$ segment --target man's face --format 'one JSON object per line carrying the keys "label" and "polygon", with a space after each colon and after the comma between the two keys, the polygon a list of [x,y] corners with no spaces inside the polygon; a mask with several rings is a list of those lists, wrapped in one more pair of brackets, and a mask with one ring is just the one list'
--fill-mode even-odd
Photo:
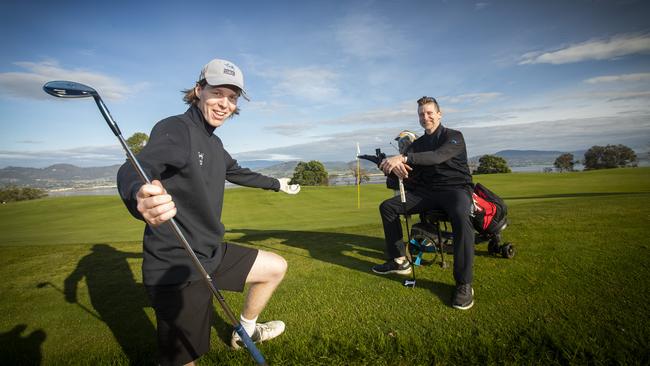
{"label": "man's face", "polygon": [[427,133],[432,133],[439,126],[442,113],[436,109],[435,103],[428,103],[418,107],[418,111],[419,121],[421,125]]}
{"label": "man's face", "polygon": [[239,94],[235,87],[221,86],[213,86],[207,85],[204,87],[196,86],[195,92],[199,99],[197,106],[201,111],[208,124],[216,128],[222,125],[236,110]]}

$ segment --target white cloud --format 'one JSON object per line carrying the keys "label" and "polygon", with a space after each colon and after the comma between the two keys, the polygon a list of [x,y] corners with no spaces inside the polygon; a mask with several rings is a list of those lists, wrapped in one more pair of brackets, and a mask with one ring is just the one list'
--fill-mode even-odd
{"label": "white cloud", "polygon": [[[318,129],[322,127],[345,126],[356,126],[375,127],[379,125],[397,125],[411,122],[417,124],[417,116],[415,102],[403,102],[391,107],[344,115],[340,117],[318,121],[304,122],[297,122],[277,124],[266,127],[269,130],[281,135],[292,137],[300,136],[304,136],[307,131]],[[322,138],[321,134],[311,137]]]}
{"label": "white cloud", "polygon": [[145,83],[134,85],[128,85],[116,78],[82,69],[66,69],[62,67],[55,61],[30,62],[15,62],[14,64],[26,70],[26,72],[12,72],[0,73],[0,93],[10,96],[15,97],[35,99],[47,99],[51,98],[43,92],[42,87],[46,82],[54,80],[67,80],[79,82],[91,86],[97,90],[103,98],[115,100],[122,99],[133,93],[146,87]]}
{"label": "white cloud", "polygon": [[125,154],[121,147],[114,145],[106,146],[89,146],[66,149],[54,150],[26,150],[22,151],[10,150],[0,150],[0,167],[9,166],[18,166],[45,167],[53,164],[62,163],[66,163],[81,166],[103,166],[115,164],[122,164],[125,160]]}
{"label": "white cloud", "polygon": [[271,153],[267,154],[261,153],[257,153],[252,155],[247,153],[241,153],[239,154],[235,154],[233,155],[237,160],[242,161],[268,160],[281,162],[284,161],[289,161],[302,160],[297,156],[286,154],[281,154]]}
{"label": "white cloud", "polygon": [[[466,140],[469,156],[492,154],[501,150],[511,149],[530,150],[552,150],[571,151],[588,148],[598,144],[602,145],[622,143],[636,149],[647,149],[650,136],[650,115],[627,116],[621,115],[616,117],[616,123],[611,122],[613,117],[581,118],[540,121],[514,125],[471,127],[461,128]],[[245,152],[236,154],[239,160],[263,159],[273,154],[284,154],[304,160],[337,161],[353,161],[356,151],[356,142],[360,142],[362,154],[373,154],[376,147],[390,155],[395,154],[396,150],[390,144],[396,133],[395,125],[387,127],[355,130],[323,136],[320,141],[262,150]]]}
{"label": "white cloud", "polygon": [[369,60],[383,58],[391,58],[404,53],[403,52],[409,43],[399,30],[390,25],[390,20],[381,18],[368,14],[352,14],[344,19],[341,23],[337,25],[336,33],[336,38],[345,54],[364,60]]}
{"label": "white cloud", "polygon": [[561,64],[577,62],[589,60],[606,60],[633,54],[646,54],[650,53],[650,34],[620,34],[607,39],[596,39],[577,44],[573,44],[557,50],[548,52],[541,52],[539,51],[527,53],[522,56],[520,64],[536,64],[540,63]]}
{"label": "white cloud", "polygon": [[267,129],[281,135],[292,137],[301,135],[307,130],[311,129],[312,124],[300,123],[292,123],[288,124],[282,124],[274,125],[267,127]]}
{"label": "white cloud", "polygon": [[601,76],[588,79],[585,80],[586,83],[595,84],[600,83],[623,82],[639,82],[650,81],[650,73],[632,73],[634,74],[611,75]]}
{"label": "white cloud", "polygon": [[498,92],[488,92],[486,93],[473,93],[463,94],[455,96],[444,96],[439,98],[440,100],[445,102],[454,104],[459,103],[482,103],[486,102],[491,101],[503,95]]}
{"label": "white cloud", "polygon": [[477,2],[475,5],[475,10],[478,11],[485,9],[489,4],[490,3],[484,2]]}
{"label": "white cloud", "polygon": [[266,113],[274,113],[286,110],[290,108],[288,105],[275,101],[260,101],[253,99],[253,100],[245,104],[244,108],[248,110]]}
{"label": "white cloud", "polygon": [[288,95],[314,102],[321,102],[329,99],[338,97],[340,93],[337,83],[339,75],[331,70],[320,67],[313,66],[307,67],[291,69],[287,69],[272,74],[280,78],[273,90],[274,94],[284,95]]}
{"label": "white cloud", "polygon": [[611,95],[608,101],[621,101],[639,99],[650,99],[650,91],[641,91],[639,92],[627,92],[611,93]]}

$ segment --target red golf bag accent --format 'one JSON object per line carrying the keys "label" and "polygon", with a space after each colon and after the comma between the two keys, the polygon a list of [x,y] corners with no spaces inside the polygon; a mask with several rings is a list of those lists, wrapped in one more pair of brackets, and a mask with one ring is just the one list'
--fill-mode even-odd
{"label": "red golf bag accent", "polygon": [[487,234],[498,234],[507,224],[506,215],[507,217],[507,207],[503,200],[498,196],[484,186],[476,182],[472,195],[474,206],[474,212],[472,218],[473,226],[477,232]]}

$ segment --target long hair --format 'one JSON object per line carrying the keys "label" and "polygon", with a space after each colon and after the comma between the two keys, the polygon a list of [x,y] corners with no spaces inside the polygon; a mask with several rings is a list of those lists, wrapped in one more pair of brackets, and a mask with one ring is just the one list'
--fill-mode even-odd
{"label": "long hair", "polygon": [[[207,80],[203,79],[198,81],[194,87],[180,91],[184,94],[183,99],[184,102],[189,105],[196,106],[200,100],[195,90],[196,85],[202,87],[200,88],[204,88],[208,85]],[[240,109],[238,106],[231,116],[237,115],[240,113]]]}

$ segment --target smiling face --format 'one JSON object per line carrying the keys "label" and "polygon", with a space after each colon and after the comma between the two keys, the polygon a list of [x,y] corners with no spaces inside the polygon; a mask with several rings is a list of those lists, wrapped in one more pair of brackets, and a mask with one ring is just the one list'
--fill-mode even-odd
{"label": "smiling face", "polygon": [[435,103],[426,103],[418,107],[418,111],[419,121],[421,125],[425,130],[426,134],[432,134],[440,124],[440,122],[442,115],[441,111],[438,110]]}
{"label": "smiling face", "polygon": [[220,127],[237,109],[237,102],[240,94],[238,88],[233,86],[216,86],[204,85],[206,86],[197,85],[194,90],[198,98],[197,107],[201,110],[206,122],[213,127]]}

